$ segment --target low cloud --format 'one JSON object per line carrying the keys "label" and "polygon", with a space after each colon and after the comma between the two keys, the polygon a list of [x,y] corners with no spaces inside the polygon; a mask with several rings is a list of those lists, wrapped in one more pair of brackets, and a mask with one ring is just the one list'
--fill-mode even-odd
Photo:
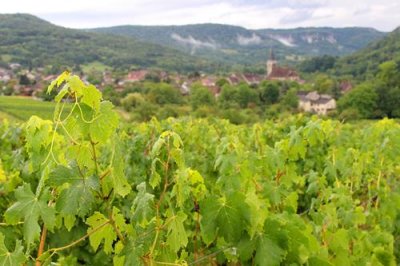
{"label": "low cloud", "polygon": [[209,42],[203,41],[196,39],[190,35],[187,37],[186,38],[175,33],[171,33],[171,38],[183,44],[188,45],[191,47],[191,54],[194,54],[198,48],[204,48],[217,49],[217,44],[216,46],[215,42]]}
{"label": "low cloud", "polygon": [[269,37],[275,40],[288,47],[294,47],[297,45],[294,42],[293,38],[290,36],[274,35],[269,35]]}
{"label": "low cloud", "polygon": [[261,37],[253,33],[254,34],[250,37],[248,37],[240,35],[237,36],[237,42],[240,43],[238,44],[243,46],[252,45],[256,45],[261,43],[262,41]]}

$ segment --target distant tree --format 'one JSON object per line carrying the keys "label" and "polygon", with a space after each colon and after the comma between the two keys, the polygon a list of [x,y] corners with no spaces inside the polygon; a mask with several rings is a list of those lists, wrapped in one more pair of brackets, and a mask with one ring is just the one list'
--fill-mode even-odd
{"label": "distant tree", "polygon": [[376,113],[378,117],[384,117],[382,116],[393,117],[400,117],[400,105],[399,107],[400,99],[400,71],[399,66],[396,62],[392,61],[388,61],[379,65],[379,71],[376,77],[376,81],[374,84],[375,90],[378,96],[377,105],[377,109],[378,109]]}
{"label": "distant tree", "polygon": [[19,84],[22,85],[26,85],[24,86],[31,85],[31,81],[30,80],[27,76],[28,75],[23,74],[19,76]]}
{"label": "distant tree", "polygon": [[201,77],[201,74],[197,71],[193,71],[195,72],[191,72],[188,76],[189,79],[196,79]]}
{"label": "distant tree", "polygon": [[341,98],[339,100],[337,104],[339,112],[342,113],[348,109],[356,110],[360,118],[372,118],[377,107],[378,96],[372,85],[368,83],[363,83],[358,86],[346,94]]}
{"label": "distant tree", "polygon": [[327,55],[323,55],[323,56],[314,57],[310,59],[306,60],[301,63],[299,67],[300,71],[309,73],[318,72],[324,72],[334,67],[335,64],[337,60],[337,57],[335,57]]}
{"label": "distant tree", "polygon": [[115,105],[120,105],[121,97],[120,93],[117,92],[112,86],[108,85],[103,89],[103,98],[110,101]]}
{"label": "distant tree", "polygon": [[295,109],[298,107],[298,98],[296,89],[292,88],[293,89],[289,89],[286,94],[282,97],[281,102],[282,106],[286,108]]}
{"label": "distant tree", "polygon": [[198,84],[195,84],[191,89],[190,99],[190,103],[192,107],[193,110],[195,110],[202,106],[210,106],[214,104],[215,103],[215,99],[213,95],[207,88],[202,86]]}
{"label": "distant tree", "polygon": [[219,79],[216,83],[216,86],[220,87],[221,89],[224,85],[229,84],[228,80],[224,78]]}
{"label": "distant tree", "polygon": [[121,104],[126,111],[131,111],[135,108],[142,104],[145,100],[143,96],[139,93],[131,93],[121,100]]}
{"label": "distant tree", "polygon": [[258,94],[256,90],[252,88],[251,88],[246,84],[240,84],[239,86],[238,84],[237,99],[238,104],[239,102],[240,107],[245,108],[250,106],[250,104],[257,105],[259,102]]}
{"label": "distant tree", "polygon": [[9,84],[5,84],[2,82],[0,82],[0,93],[3,95],[9,96],[13,94],[14,93],[13,86],[12,86]]}
{"label": "distant tree", "polygon": [[236,86],[228,85],[230,84],[225,84],[222,88],[221,92],[218,98],[218,101],[220,108],[225,109],[233,107],[238,107],[238,101],[237,103],[238,94],[238,90]]}
{"label": "distant tree", "polygon": [[155,83],[159,83],[161,80],[159,75],[157,74],[159,73],[154,72],[150,72],[145,75],[145,80],[150,81]]}
{"label": "distant tree", "polygon": [[148,94],[147,95],[148,99],[153,103],[161,105],[168,104],[180,104],[182,101],[182,97],[178,89],[169,84],[165,83],[146,83],[145,85],[149,90]]}
{"label": "distant tree", "polygon": [[259,94],[261,103],[268,105],[273,104],[278,102],[280,94],[280,90],[279,86],[276,82],[272,82],[266,81],[262,83],[261,83],[259,87]]}

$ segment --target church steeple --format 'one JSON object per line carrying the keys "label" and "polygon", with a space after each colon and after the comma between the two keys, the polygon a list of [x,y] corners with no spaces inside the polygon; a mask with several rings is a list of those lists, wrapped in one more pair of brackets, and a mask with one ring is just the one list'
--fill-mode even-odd
{"label": "church steeple", "polygon": [[271,47],[269,55],[269,59],[268,59],[266,64],[267,72],[267,78],[270,75],[273,70],[274,67],[276,66],[277,62],[275,59],[275,55],[272,48]]}
{"label": "church steeple", "polygon": [[269,60],[275,61],[275,56],[272,48],[270,49]]}

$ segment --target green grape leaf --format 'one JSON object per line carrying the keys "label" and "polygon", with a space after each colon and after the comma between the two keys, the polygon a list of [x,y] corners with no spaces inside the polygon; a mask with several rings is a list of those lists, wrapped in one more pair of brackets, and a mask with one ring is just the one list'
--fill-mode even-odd
{"label": "green grape leaf", "polygon": [[72,183],[69,187],[62,190],[58,199],[56,202],[56,209],[64,215],[78,215],[81,217],[83,217],[89,213],[95,201],[94,192],[99,189],[99,184],[97,178],[93,177],[86,179],[80,179]]}
{"label": "green grape leaf", "polygon": [[50,94],[52,90],[53,90],[55,86],[59,87],[60,85],[70,77],[70,73],[68,71],[64,71],[63,73],[59,75],[56,79],[52,81],[50,85],[48,86],[47,93]]}
{"label": "green grape leaf", "polygon": [[99,111],[101,99],[102,99],[102,94],[96,87],[92,85],[88,85],[87,87],[86,85],[82,91],[82,94],[81,103],[83,103],[87,105],[93,109],[96,113]]}
{"label": "green grape leaf", "polygon": [[241,239],[237,246],[239,255],[240,255],[240,259],[243,261],[247,261],[251,259],[253,256],[254,251],[255,253],[257,241],[254,241],[254,239],[250,239],[250,237],[246,235],[245,236],[241,238]]}
{"label": "green grape leaf", "polygon": [[259,239],[255,257],[255,265],[266,266],[270,266],[281,265],[281,263],[286,253],[279,245],[272,240],[266,236],[265,235]]}
{"label": "green grape leaf", "polygon": [[[96,252],[101,242],[104,240],[104,252],[109,255],[113,250],[113,243],[117,238],[117,234],[109,219],[107,219],[104,215],[99,212],[95,212],[92,216],[87,219],[86,222],[90,227],[88,229],[88,234],[93,230],[97,230],[89,236],[89,240],[92,247]],[[126,230],[125,218],[116,207],[113,207],[112,215],[115,226],[119,231],[119,232],[124,233]]]}
{"label": "green grape leaf", "polygon": [[188,236],[185,230],[184,226],[184,222],[187,218],[187,216],[181,211],[179,211],[175,216],[172,212],[168,217],[168,220],[171,219],[167,226],[168,230],[167,243],[171,249],[174,253],[178,252],[181,247],[186,247],[186,246],[188,242]]}
{"label": "green grape leaf", "polygon": [[54,98],[57,103],[61,102],[61,101],[68,92],[69,90],[69,84],[65,84],[63,87],[55,97],[56,98]]}
{"label": "green grape leaf", "polygon": [[113,265],[116,266],[124,266],[125,262],[125,256],[119,256],[119,255],[124,248],[123,242],[119,241],[115,244],[115,254],[113,258]]}
{"label": "green grape leaf", "polygon": [[131,210],[133,214],[132,219],[133,220],[142,226],[146,226],[151,218],[154,214],[154,210],[153,206],[154,202],[154,195],[150,194],[146,192],[146,183],[144,182],[137,186],[138,193],[133,203],[132,208]]}
{"label": "green grape leaf", "polygon": [[98,142],[102,143],[106,143],[113,134],[118,126],[119,122],[119,117],[117,113],[113,109],[113,104],[108,101],[102,101],[99,106],[99,111],[96,118],[93,122],[89,124],[89,133],[92,141],[96,143]]}
{"label": "green grape leaf", "polygon": [[329,241],[329,249],[337,253],[337,252],[344,251],[347,253],[349,246],[348,232],[345,229],[341,228],[336,231],[337,232],[332,233],[328,231],[326,236]]}
{"label": "green grape leaf", "polygon": [[126,178],[124,171],[125,166],[124,153],[123,148],[120,141],[117,140],[113,142],[114,150],[114,154],[112,164],[112,168],[110,177],[112,182],[112,185],[116,194],[118,194],[123,197],[127,196],[131,191],[131,187]]}
{"label": "green grape leaf", "polygon": [[176,171],[175,179],[175,183],[171,193],[171,197],[172,196],[176,198],[177,206],[183,208],[184,204],[189,200],[193,201],[194,198],[197,202],[203,199],[206,193],[207,189],[204,183],[204,179],[199,172],[190,168],[187,168],[182,170],[180,169]]}
{"label": "green grape leaf", "polygon": [[71,91],[75,93],[77,97],[81,97],[86,86],[83,82],[78,76],[74,75],[68,78],[68,83],[70,87]]}
{"label": "green grape leaf", "polygon": [[[44,120],[37,116],[31,116],[25,126],[26,136],[26,142],[25,146],[30,158],[32,164],[34,168],[39,167],[43,162],[48,154],[48,150],[52,142],[53,130],[53,123],[48,120]],[[55,144],[59,136],[58,134],[55,134]]]}
{"label": "green grape leaf", "polygon": [[23,252],[23,248],[21,244],[21,241],[17,240],[16,242],[15,249],[13,252],[9,252],[7,248],[4,243],[4,236],[0,231],[0,265],[5,266],[14,266],[23,265],[26,260],[26,258]]}
{"label": "green grape leaf", "polygon": [[71,168],[62,165],[58,165],[51,171],[48,177],[48,181],[50,185],[55,186],[60,186],[66,183],[71,183],[82,179],[77,171]]}
{"label": "green grape leaf", "polygon": [[142,255],[146,252],[142,243],[138,243],[132,239],[128,238],[126,244],[122,250],[118,254],[119,258],[123,258],[124,260],[124,266],[138,265],[143,265]]}
{"label": "green grape leaf", "polygon": [[264,225],[265,220],[268,214],[269,201],[265,200],[260,200],[255,192],[251,192],[249,191],[246,195],[246,202],[249,206],[249,210],[251,213],[250,219],[251,225],[249,228],[248,232],[251,237],[253,237],[256,233],[257,232],[261,230]]}
{"label": "green grape leaf", "polygon": [[162,163],[159,158],[155,158],[152,162],[151,165],[151,177],[150,175],[149,183],[153,189],[159,185],[161,181],[161,177],[159,173],[157,171],[157,163],[158,161],[161,165]]}
{"label": "green grape leaf", "polygon": [[44,223],[49,230],[53,229],[55,225],[55,213],[54,208],[49,207],[47,201],[49,197],[49,192],[45,193],[39,198],[36,197],[31,190],[29,184],[25,184],[16,189],[15,194],[17,201],[9,208],[7,210],[5,214],[6,221],[11,224],[15,224],[20,221],[20,219],[24,218],[24,227],[23,225],[24,238],[29,245],[39,238],[41,230],[39,224],[39,218],[41,217]]}
{"label": "green grape leaf", "polygon": [[104,215],[99,212],[96,212],[86,220],[86,224],[90,226],[88,229],[88,233],[95,229],[100,228],[95,232],[89,236],[89,241],[92,248],[96,251],[103,240],[104,240],[104,252],[109,255],[113,250],[112,244],[117,237],[116,233],[111,225],[109,220]]}
{"label": "green grape leaf", "polygon": [[90,147],[89,143],[85,143],[80,145],[75,145],[68,147],[67,151],[67,155],[71,160],[75,160],[77,165],[81,169],[94,169],[95,165],[93,160],[92,157],[91,147]]}
{"label": "green grape leaf", "polygon": [[214,196],[209,197],[200,204],[200,208],[202,216],[201,223],[201,231],[203,239],[208,246],[218,236],[222,236],[227,242],[237,242],[241,237],[242,233],[249,223],[249,207],[245,200],[245,196],[238,192],[236,192],[227,197],[217,198]]}

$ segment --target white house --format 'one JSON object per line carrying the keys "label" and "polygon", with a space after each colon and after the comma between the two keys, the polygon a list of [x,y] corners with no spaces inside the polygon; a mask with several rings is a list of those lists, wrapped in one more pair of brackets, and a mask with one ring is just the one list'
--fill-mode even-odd
{"label": "white house", "polygon": [[329,112],[328,111],[336,109],[336,101],[332,96],[325,94],[318,94],[318,92],[314,91],[310,92],[306,92],[300,91],[297,95],[299,99],[299,109],[301,109],[307,112],[317,113],[317,114],[321,115],[325,115]]}

